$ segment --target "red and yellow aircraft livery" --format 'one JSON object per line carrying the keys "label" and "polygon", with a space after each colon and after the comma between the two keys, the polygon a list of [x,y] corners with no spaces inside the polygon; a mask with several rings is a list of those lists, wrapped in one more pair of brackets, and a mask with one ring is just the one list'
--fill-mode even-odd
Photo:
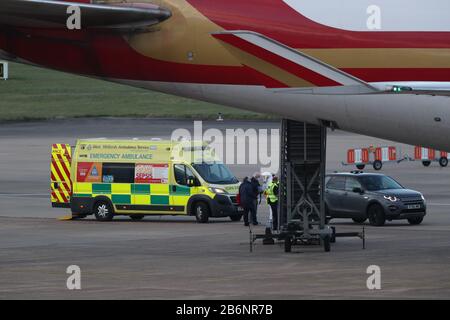
{"label": "red and yellow aircraft livery", "polygon": [[103,79],[255,111],[276,114],[284,117],[321,124],[326,123],[345,130],[413,144],[450,150],[450,77],[450,2],[443,0],[427,2],[416,0],[379,0],[375,7],[369,0],[350,0],[343,2],[327,0],[184,0],[88,1],[2,0],[0,4],[0,57],[6,59]]}

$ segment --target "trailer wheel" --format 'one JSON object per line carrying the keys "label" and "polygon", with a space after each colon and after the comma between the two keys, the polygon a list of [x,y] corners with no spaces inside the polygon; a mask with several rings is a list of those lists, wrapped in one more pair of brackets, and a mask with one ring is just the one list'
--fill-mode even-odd
{"label": "trailer wheel", "polygon": [[439,163],[441,167],[447,167],[448,163],[448,159],[446,157],[442,157],[439,159]]}
{"label": "trailer wheel", "polygon": [[356,165],[356,168],[360,170],[362,170],[366,167],[365,166],[364,164],[360,164]]}
{"label": "trailer wheel", "polygon": [[285,253],[290,253],[292,250],[292,241],[291,237],[286,237],[284,243],[284,249]]}
{"label": "trailer wheel", "polygon": [[210,214],[210,210],[208,205],[204,202],[198,202],[194,205],[193,209],[198,223],[207,223],[209,219]]}
{"label": "trailer wheel", "polygon": [[383,165],[383,164],[380,160],[376,160],[375,162],[374,160],[373,166],[374,170],[378,171],[382,169]]}
{"label": "trailer wheel", "polygon": [[422,161],[423,166],[428,167],[430,166],[431,162],[432,161],[424,160],[426,161]]}
{"label": "trailer wheel", "polygon": [[104,222],[106,221],[110,221],[114,218],[114,214],[113,209],[110,203],[106,201],[101,200],[101,201],[96,202],[94,206],[94,213],[97,220],[100,221]]}
{"label": "trailer wheel", "polygon": [[137,214],[133,214],[129,216],[131,217],[130,218],[134,221],[139,221],[143,219],[144,219],[145,215]]}
{"label": "trailer wheel", "polygon": [[324,237],[323,241],[324,247],[324,251],[326,252],[330,252],[331,246],[330,236],[328,235]]}

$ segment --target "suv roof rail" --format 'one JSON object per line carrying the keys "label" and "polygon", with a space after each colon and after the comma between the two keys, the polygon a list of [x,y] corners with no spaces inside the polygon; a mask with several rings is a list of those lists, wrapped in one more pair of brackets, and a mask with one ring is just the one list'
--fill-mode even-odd
{"label": "suv roof rail", "polygon": [[365,173],[361,170],[353,170],[355,171],[350,171],[350,173],[355,174],[361,174]]}

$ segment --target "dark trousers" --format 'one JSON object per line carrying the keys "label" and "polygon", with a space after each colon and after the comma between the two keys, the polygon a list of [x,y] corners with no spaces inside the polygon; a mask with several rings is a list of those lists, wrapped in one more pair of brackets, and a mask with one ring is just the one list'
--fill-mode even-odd
{"label": "dark trousers", "polygon": [[244,223],[247,224],[249,223],[249,212],[250,214],[250,218],[252,223],[257,223],[257,215],[255,203],[251,203],[246,206],[242,207],[244,208],[244,213],[243,215],[244,219]]}
{"label": "dark trousers", "polygon": [[272,214],[273,230],[277,230],[278,228],[278,202],[274,202],[276,203],[270,203],[271,211],[272,209]]}

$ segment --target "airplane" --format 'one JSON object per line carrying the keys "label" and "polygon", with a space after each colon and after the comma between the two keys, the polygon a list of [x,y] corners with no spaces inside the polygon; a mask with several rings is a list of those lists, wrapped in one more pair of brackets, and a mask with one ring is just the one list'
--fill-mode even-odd
{"label": "airplane", "polygon": [[318,0],[76,0],[69,1],[22,0],[0,0],[0,58],[210,102],[330,127],[365,135],[450,151],[450,2],[446,0],[348,0],[344,1]]}

